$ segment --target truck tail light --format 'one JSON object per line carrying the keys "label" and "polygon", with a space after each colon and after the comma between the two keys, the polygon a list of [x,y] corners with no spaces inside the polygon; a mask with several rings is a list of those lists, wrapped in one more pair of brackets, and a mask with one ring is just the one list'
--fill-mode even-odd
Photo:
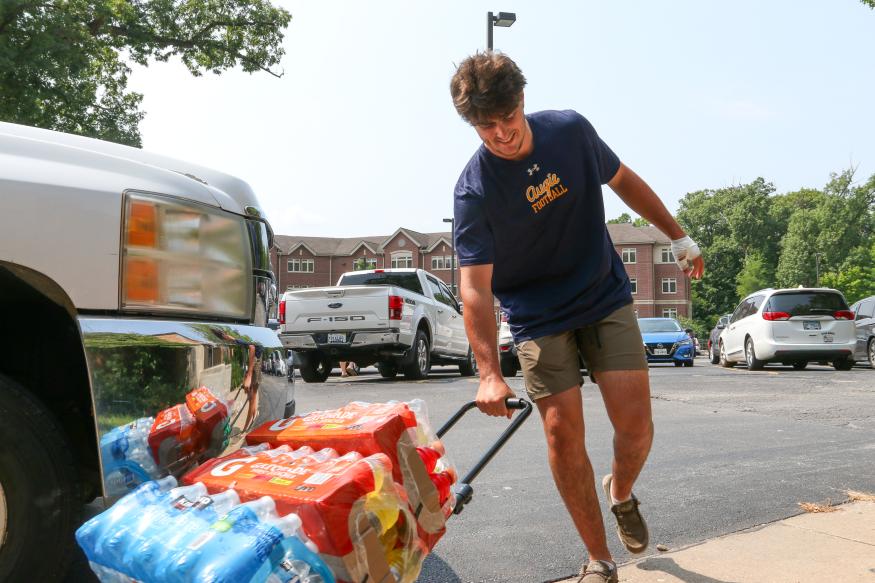
{"label": "truck tail light", "polygon": [[388,300],[389,320],[402,320],[403,303],[403,299],[401,296],[397,296],[389,295]]}
{"label": "truck tail light", "polygon": [[854,312],[847,310],[842,310],[834,312],[833,317],[838,320],[854,320]]}
{"label": "truck tail light", "polygon": [[279,304],[278,316],[278,320],[279,324],[286,324],[286,304],[285,300],[281,300]]}
{"label": "truck tail light", "polygon": [[770,321],[779,321],[788,320],[791,316],[789,313],[776,311],[763,311],[762,314],[763,319]]}

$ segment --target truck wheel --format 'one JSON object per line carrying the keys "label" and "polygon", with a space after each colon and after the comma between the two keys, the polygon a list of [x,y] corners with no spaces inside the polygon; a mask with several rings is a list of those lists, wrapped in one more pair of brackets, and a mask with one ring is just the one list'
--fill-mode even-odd
{"label": "truck wheel", "polygon": [[70,447],[55,420],[40,402],[21,386],[0,374],[0,511],[0,581],[61,581],[66,574],[74,545],[73,532],[82,507],[76,493],[77,475]]}
{"label": "truck wheel", "polygon": [[477,364],[472,350],[469,345],[468,353],[466,358],[463,362],[459,364],[459,368],[461,376],[466,377],[474,376],[477,372]]}
{"label": "truck wheel", "polygon": [[428,338],[425,332],[421,329],[417,331],[413,345],[407,358],[402,368],[405,378],[413,380],[418,380],[426,378],[430,369],[430,348]]}
{"label": "truck wheel", "polygon": [[842,371],[850,371],[853,367],[855,363],[852,359],[842,359],[841,360],[837,360],[832,363],[835,370]]}
{"label": "truck wheel", "polygon": [[387,378],[391,379],[396,377],[398,373],[398,367],[393,363],[378,362],[376,365],[378,371],[383,378]]}
{"label": "truck wheel", "polygon": [[500,359],[500,369],[502,376],[506,378],[510,378],[515,377],[518,370],[516,363],[513,359],[509,358]]}
{"label": "truck wheel", "polygon": [[332,369],[331,365],[327,357],[316,354],[307,356],[301,364],[300,369],[301,376],[306,383],[324,383],[328,377]]}

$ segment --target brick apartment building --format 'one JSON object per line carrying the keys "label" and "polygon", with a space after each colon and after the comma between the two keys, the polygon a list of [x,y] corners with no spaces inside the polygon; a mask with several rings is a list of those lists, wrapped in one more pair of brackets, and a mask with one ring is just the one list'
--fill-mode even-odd
{"label": "brick apartment building", "polygon": [[[363,258],[369,268],[413,267],[427,270],[451,286],[452,282],[452,249],[450,232],[421,233],[402,227],[389,236],[343,238],[276,236],[270,259],[278,276],[278,290],[334,285],[340,274],[354,269],[357,262]],[[675,264],[670,252],[670,240],[654,227],[635,227],[630,224],[609,224],[608,229],[616,250],[622,258],[631,282],[636,313],[640,317],[667,316],[692,316],[689,281]]]}

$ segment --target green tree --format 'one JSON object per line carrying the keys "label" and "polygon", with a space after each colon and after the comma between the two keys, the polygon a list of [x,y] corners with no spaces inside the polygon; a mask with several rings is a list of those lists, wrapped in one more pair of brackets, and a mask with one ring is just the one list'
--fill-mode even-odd
{"label": "green tree", "polygon": [[757,251],[745,257],[741,271],[738,274],[736,280],[737,284],[736,291],[739,301],[751,293],[771,286],[773,278],[766,266],[761,255]]}
{"label": "green tree", "polygon": [[871,8],[875,9],[875,0],[861,0],[862,3],[869,6]]}
{"label": "green tree", "polygon": [[361,258],[356,259],[352,266],[354,271],[364,270],[368,270],[368,265],[367,260],[363,257],[359,257]]}
{"label": "green tree", "polygon": [[608,220],[606,224],[621,224],[632,223],[631,216],[627,213],[624,212],[616,218]]}
{"label": "green tree", "polygon": [[274,70],[284,53],[282,46],[283,31],[292,17],[285,10],[273,7],[268,0],[3,0],[0,4],[0,120],[75,133],[138,146],[141,142],[138,125],[144,114],[139,110],[143,95],[127,90],[130,69],[122,57],[141,65],[178,57],[194,76],[209,71],[216,74],[239,65],[246,72],[265,71],[276,76],[282,75]]}
{"label": "green tree", "polygon": [[633,220],[632,224],[636,227],[642,227],[649,226],[650,222],[644,218],[642,217],[638,217]]}

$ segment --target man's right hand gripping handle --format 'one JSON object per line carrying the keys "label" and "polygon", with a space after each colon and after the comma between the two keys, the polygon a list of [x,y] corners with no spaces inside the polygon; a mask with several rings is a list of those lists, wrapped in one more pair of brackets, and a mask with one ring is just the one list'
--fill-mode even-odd
{"label": "man's right hand gripping handle", "polygon": [[504,416],[508,418],[512,417],[512,411],[506,407],[506,398],[516,398],[516,394],[510,388],[506,383],[502,377],[493,377],[481,377],[481,380],[475,401],[481,412],[491,416]]}

